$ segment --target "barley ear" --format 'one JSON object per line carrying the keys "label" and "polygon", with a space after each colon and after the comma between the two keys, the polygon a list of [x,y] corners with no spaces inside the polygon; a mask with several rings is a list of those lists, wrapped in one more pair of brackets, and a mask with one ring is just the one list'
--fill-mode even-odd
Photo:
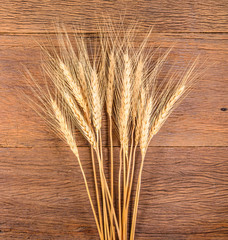
{"label": "barley ear", "polygon": [[149,140],[151,140],[152,139],[154,135],[156,135],[168,117],[172,110],[175,104],[180,98],[184,92],[185,90],[185,86],[183,85],[184,86],[180,86],[173,94],[165,105],[161,110],[158,115],[157,117],[156,115],[150,131],[149,136]]}
{"label": "barley ear", "polygon": [[91,104],[92,114],[93,124],[96,130],[97,133],[101,128],[102,113],[101,104],[100,90],[99,86],[98,77],[96,71],[93,69],[92,68],[91,77],[90,89],[91,93]]}
{"label": "barley ear", "polygon": [[137,114],[138,100],[141,86],[143,77],[143,70],[144,64],[142,60],[142,58],[140,58],[135,71],[135,76],[133,86],[132,103],[132,116],[133,122],[135,119]]}
{"label": "barley ear", "polygon": [[61,61],[60,62],[60,68],[61,68],[69,86],[72,92],[72,93],[79,105],[83,110],[88,116],[89,112],[87,100],[84,95],[82,91],[81,87],[73,78],[71,73],[70,72],[68,67]]}
{"label": "barley ear", "polygon": [[139,142],[141,135],[142,118],[143,113],[146,100],[146,92],[144,88],[142,88],[140,94],[139,98],[138,102],[139,101],[137,110],[137,114],[135,136],[135,144],[137,145]]}
{"label": "barley ear", "polygon": [[59,129],[60,134],[65,138],[65,140],[70,147],[73,153],[74,153],[77,158],[79,158],[78,149],[72,132],[71,128],[67,122],[66,118],[65,117],[62,113],[62,112],[55,101],[51,99],[51,106],[53,110],[54,115],[58,124],[57,129]]}
{"label": "barley ear", "polygon": [[153,97],[150,97],[145,107],[143,115],[141,128],[140,145],[141,153],[144,159],[146,152],[146,148],[147,150],[149,136],[150,128],[150,120],[152,112],[153,104]]}
{"label": "barley ear", "polygon": [[110,117],[112,114],[113,97],[114,95],[114,85],[115,67],[115,58],[113,50],[110,54],[109,61],[108,78],[107,88],[106,93],[106,98],[107,112]]}
{"label": "barley ear", "polygon": [[73,114],[77,126],[83,135],[88,141],[95,150],[96,144],[95,136],[91,127],[84,117],[83,116],[80,110],[76,104],[75,104],[73,99],[70,95],[69,93],[65,92],[64,91],[63,95],[65,99]]}
{"label": "barley ear", "polygon": [[129,130],[128,126],[131,107],[131,70],[132,72],[131,65],[131,61],[127,52],[125,55],[124,53],[124,69],[122,85],[121,93],[121,97],[120,99],[121,103],[119,112],[120,116],[119,115],[120,121],[119,125],[120,124],[119,128],[120,134],[120,141],[126,154],[128,151],[128,130]]}

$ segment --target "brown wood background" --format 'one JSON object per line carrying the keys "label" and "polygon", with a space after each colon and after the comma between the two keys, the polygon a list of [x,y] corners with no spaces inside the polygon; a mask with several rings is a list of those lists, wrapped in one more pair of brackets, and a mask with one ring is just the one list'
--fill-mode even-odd
{"label": "brown wood background", "polygon": [[[139,31],[143,33],[149,26],[154,26],[154,33],[150,43],[168,47],[177,42],[170,57],[178,59],[177,67],[186,66],[187,61],[201,52],[202,59],[208,59],[208,69],[191,93],[171,116],[149,147],[145,166],[136,234],[136,239],[177,240],[224,240],[228,238],[228,109],[228,2],[224,0],[159,0],[155,1],[143,0],[136,1],[94,0],[87,1],[79,0],[56,1],[46,0],[0,0],[0,173],[0,240],[16,239],[67,240],[80,239],[98,239],[96,229],[79,169],[72,153],[45,125],[43,121],[18,97],[18,89],[27,89],[21,73],[22,64],[26,65],[37,78],[42,78],[39,68],[40,60],[40,50],[36,41],[45,43],[47,32],[54,33],[52,22],[58,20],[68,25],[79,25],[84,32],[96,34],[96,24],[100,16],[109,16],[117,25],[121,15],[128,23],[140,21]],[[90,176],[91,171],[89,149],[84,140],[77,134],[80,151],[87,171]],[[102,133],[106,133],[105,126]],[[88,179],[92,184],[92,177]]]}

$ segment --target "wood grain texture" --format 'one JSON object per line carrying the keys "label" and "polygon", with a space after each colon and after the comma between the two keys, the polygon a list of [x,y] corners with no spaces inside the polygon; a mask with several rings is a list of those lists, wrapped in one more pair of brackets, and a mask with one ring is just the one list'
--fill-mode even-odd
{"label": "wood grain texture", "polygon": [[69,0],[65,1],[57,0],[53,1],[35,0],[26,1],[16,0],[12,1],[8,0],[1,0],[1,4],[0,17],[2,20],[0,24],[0,28],[2,32],[18,33],[39,32],[53,31],[52,23],[57,19],[66,24],[80,26],[83,31],[90,32],[97,31],[96,23],[101,22],[101,15],[105,17],[109,17],[116,23],[120,23],[120,16],[124,19],[126,23],[140,21],[142,29],[154,24],[156,32],[228,32],[228,15],[227,17],[228,6],[226,0],[203,0],[199,1],[183,0],[160,0],[156,1],[142,0],[138,1],[132,0],[120,1],[122,0],[90,0],[86,1],[76,0]]}
{"label": "wood grain texture", "polygon": [[[136,234],[136,240],[228,240],[228,120],[228,14],[228,5],[226,0],[204,0],[198,1],[184,0],[160,0],[156,1],[144,0],[135,1],[131,0],[90,0],[86,1],[72,0],[60,1],[38,0],[0,0],[0,156],[0,240],[14,240],[27,239],[51,240],[98,239],[98,236],[81,174],[73,155],[67,146],[52,133],[45,124],[23,100],[19,92],[22,90],[31,95],[21,73],[24,64],[40,82],[42,82],[40,49],[37,42],[42,43],[46,46],[50,45],[45,34],[54,32],[53,21],[59,20],[66,24],[67,29],[72,33],[72,25],[79,27],[90,38],[97,38],[97,22],[103,25],[101,17],[110,17],[117,26],[123,21],[125,26],[139,20],[138,31],[142,36],[135,39],[137,45],[149,27],[154,26],[154,33],[149,42],[150,46],[161,46],[162,51],[176,43],[163,72],[167,70],[176,59],[176,69],[183,69],[189,61],[200,53],[202,61],[207,60],[205,64],[206,72],[190,94],[170,117],[159,133],[153,140],[149,148],[144,169],[143,180]],[[89,151],[87,144],[77,131],[77,139],[81,156],[90,183],[93,184]],[[104,115],[103,122],[103,136],[107,135],[107,126]],[[109,144],[104,136],[104,146]],[[119,149],[115,146],[115,156]],[[107,160],[107,148],[104,154]],[[51,37],[55,40],[54,33]],[[114,144],[118,146],[116,139]]]}
{"label": "wood grain texture", "polygon": [[[161,147],[149,147],[144,169],[136,239],[226,239],[228,232],[228,202],[223,200],[227,197],[228,185],[228,164],[226,156],[227,147],[171,147],[167,148]],[[86,194],[85,187],[81,184],[83,180],[73,155],[68,148],[61,146],[57,148],[7,149],[1,149],[0,188],[1,195],[0,202],[1,211],[0,220],[1,226],[0,239],[97,239],[97,233]],[[89,148],[80,147],[80,151],[90,184],[94,184],[90,176],[91,166]],[[114,155],[118,156],[118,148],[115,148]],[[105,151],[104,157],[107,158],[107,151]]]}

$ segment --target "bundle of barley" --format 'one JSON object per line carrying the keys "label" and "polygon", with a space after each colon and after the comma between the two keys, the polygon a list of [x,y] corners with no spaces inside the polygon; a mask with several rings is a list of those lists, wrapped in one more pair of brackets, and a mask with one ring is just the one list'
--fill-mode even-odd
{"label": "bundle of barley", "polygon": [[[49,124],[60,137],[65,140],[77,159],[82,173],[100,239],[135,239],[135,232],[143,166],[148,146],[151,140],[157,133],[172,111],[188,91],[192,83],[197,77],[195,73],[196,62],[195,60],[181,76],[173,72],[165,77],[162,82],[157,80],[163,66],[170,52],[170,49],[154,60],[153,53],[157,50],[147,51],[147,41],[151,35],[151,31],[138,47],[133,46],[133,28],[118,33],[109,27],[107,36],[100,34],[99,47],[94,49],[88,47],[84,36],[76,35],[76,47],[73,47],[66,31],[58,32],[58,40],[60,47],[51,51],[42,48],[45,58],[43,68],[51,83],[51,87],[43,88],[37,84],[32,89],[36,94],[38,102],[37,109],[39,113],[44,113]],[[75,127],[79,129],[81,133],[91,146],[91,161],[94,177],[94,186],[89,186],[77,146],[77,141],[74,134]],[[109,124],[110,155],[108,159],[104,159],[103,152],[101,131],[102,125],[102,113],[104,109],[107,113]],[[113,130],[118,133],[120,148],[119,155],[114,157],[113,148]],[[106,175],[104,169],[104,160],[110,162],[110,180]],[[137,179],[136,192],[133,200],[132,191],[134,177]],[[119,162],[118,174],[114,175],[114,160]],[[135,170],[136,161],[140,161],[140,168],[136,177]],[[90,192],[91,188],[95,188],[96,197],[94,202]],[[141,158],[136,160],[136,150],[139,146],[141,153]],[[133,204],[133,210],[131,220],[129,214],[129,208],[131,200]],[[118,180],[117,191],[115,189],[114,180]],[[115,191],[118,195],[114,196]]]}

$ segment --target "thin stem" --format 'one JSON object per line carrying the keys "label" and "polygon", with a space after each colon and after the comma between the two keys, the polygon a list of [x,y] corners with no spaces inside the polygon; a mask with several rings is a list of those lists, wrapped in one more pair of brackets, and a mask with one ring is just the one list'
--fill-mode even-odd
{"label": "thin stem", "polygon": [[135,167],[135,157],[136,153],[137,145],[135,145],[133,153],[133,157],[131,158],[133,158],[132,169],[131,173],[131,177],[129,185],[128,194],[127,198],[126,209],[129,209],[129,206],[131,194],[133,182]]}
{"label": "thin stem", "polygon": [[[112,203],[114,207],[114,179],[113,174],[114,176],[113,160],[113,144],[112,127],[112,120],[111,115],[109,115],[110,131],[109,133],[110,137],[110,145],[111,151],[110,153],[111,157],[110,155],[111,161],[111,193]],[[116,235],[115,234],[115,229],[114,232],[113,234],[113,228],[116,229],[114,228],[113,223],[113,210],[111,213],[111,222],[110,227],[112,230],[112,234]],[[112,240],[112,236],[111,234],[111,238]]]}
{"label": "thin stem", "polygon": [[91,152],[92,162],[93,170],[94,178],[95,186],[96,194],[97,202],[98,210],[100,225],[102,237],[103,240],[104,238],[103,233],[104,235],[103,228],[103,224],[101,212],[100,202],[99,195],[100,197],[99,192],[97,180],[96,169],[94,157],[93,149],[91,146]]}
{"label": "thin stem", "polygon": [[113,178],[114,173],[113,162],[113,144],[112,129],[112,120],[110,115],[109,119],[110,123],[110,140],[111,156],[111,196],[114,202],[114,176]]}
{"label": "thin stem", "polygon": [[118,187],[118,196],[119,200],[118,198],[119,206],[119,226],[120,234],[122,237],[122,232],[121,221],[122,223],[121,218],[121,181],[122,165],[122,155],[123,149],[121,145],[120,152],[120,161],[119,172]]}
{"label": "thin stem", "polygon": [[101,239],[103,239],[102,236],[102,235],[99,225],[95,210],[92,200],[88,185],[86,177],[82,166],[81,161],[79,157],[80,156],[75,156],[77,157],[80,169],[83,176],[84,181],[86,188],[86,189],[89,199],[91,206],[94,216],[98,231]]}
{"label": "thin stem", "polygon": [[101,163],[100,153],[99,152],[99,148],[97,147],[95,152],[96,152],[97,157],[99,165],[100,176],[101,180],[104,184],[105,189],[108,196],[108,199],[110,203],[111,209],[113,211],[113,215],[116,227],[117,233],[120,240],[120,233],[119,226],[115,212],[114,207],[112,203],[111,195],[109,189],[106,178],[105,177],[103,167]]}
{"label": "thin stem", "polygon": [[[109,234],[108,233],[108,224],[107,226],[108,222],[107,216],[106,203],[106,198],[104,186],[103,180],[101,180],[102,192],[103,208],[103,215],[104,225],[104,229],[105,239],[107,239]],[[98,131],[97,134],[98,144],[99,144],[98,149],[100,152],[100,157],[101,161],[102,169],[104,168],[103,161],[102,144],[101,131]]]}
{"label": "thin stem", "polygon": [[[110,222],[111,224],[111,222],[113,219],[113,218],[112,214],[113,210],[110,205],[110,202],[109,201],[107,191],[106,193],[106,201],[108,212],[110,214],[108,214]],[[108,239],[111,240],[113,235],[113,225],[110,225],[110,229]]]}
{"label": "thin stem", "polygon": [[115,240],[116,239],[115,228],[113,225],[113,240]]}
{"label": "thin stem", "polygon": [[133,148],[134,142],[134,132],[135,126],[133,126],[131,136],[131,144],[130,153],[128,165],[127,172],[127,189],[128,189],[130,174],[131,165],[132,159]]}
{"label": "thin stem", "polygon": [[122,219],[123,235],[123,239],[125,239],[125,230],[126,232],[125,226],[126,228],[125,220],[126,216],[125,215],[125,205],[127,192],[126,185],[126,165],[127,165],[126,163],[127,157],[126,153],[123,153],[123,170],[124,168],[123,176],[124,180],[123,178],[123,200],[122,215]]}
{"label": "thin stem", "polygon": [[138,207],[140,193],[141,185],[142,172],[145,158],[145,154],[144,156],[143,154],[141,164],[138,177],[137,187],[135,199],[133,214],[132,224],[131,231],[130,240],[134,240],[135,232],[136,223]]}
{"label": "thin stem", "polygon": [[127,233],[128,217],[128,211],[129,207],[128,209],[129,204],[128,197],[129,188],[130,174],[132,159],[133,150],[134,140],[134,134],[135,124],[133,124],[131,136],[131,145],[129,158],[128,162],[127,171],[126,190],[126,194],[124,204],[124,208],[125,218],[123,222],[124,225],[125,223],[125,228],[124,226],[125,232],[125,239],[127,239]]}

